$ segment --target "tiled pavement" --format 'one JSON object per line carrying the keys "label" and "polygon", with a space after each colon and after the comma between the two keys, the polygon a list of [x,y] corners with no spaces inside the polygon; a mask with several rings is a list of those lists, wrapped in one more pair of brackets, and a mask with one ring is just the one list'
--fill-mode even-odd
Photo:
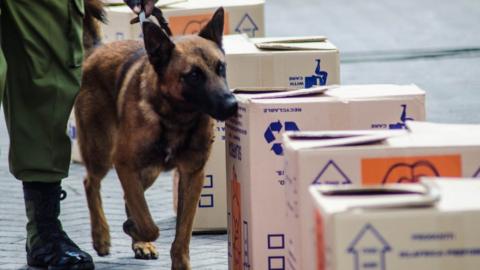
{"label": "tiled pavement", "polygon": [[[122,225],[125,218],[123,198],[123,193],[114,171],[111,171],[103,182],[102,189],[105,210],[110,226],[112,241],[111,255],[103,258],[96,255],[91,245],[89,221],[82,181],[84,173],[83,165],[72,164],[69,177],[63,181],[63,187],[68,193],[67,199],[62,202],[62,212],[61,217],[65,230],[76,243],[92,255],[96,264],[96,269],[170,269],[169,248],[174,236],[175,217],[172,210],[171,179],[169,174],[161,176],[156,183],[146,194],[154,220],[160,228],[160,237],[156,243],[160,253],[158,260],[147,261],[134,259],[130,248],[131,242],[129,237],[122,232]],[[25,219],[21,183],[13,178],[9,173],[7,164],[8,142],[3,113],[0,113],[0,242],[0,270],[27,269],[25,261]],[[193,236],[191,248],[192,269],[227,269],[227,247],[226,234],[221,235],[209,235]]]}
{"label": "tiled pavement", "polygon": [[[427,91],[427,118],[433,121],[471,123],[480,123],[478,90],[480,86],[480,29],[480,2],[476,0],[443,1],[433,0],[415,1],[379,0],[350,1],[304,0],[267,0],[265,11],[267,34],[273,36],[306,35],[327,35],[341,50],[342,65],[341,72],[342,83],[416,83]],[[173,238],[174,218],[172,207],[171,188],[169,175],[162,176],[147,193],[152,213],[162,232],[157,243],[161,257],[154,261],[133,260],[129,238],[122,232],[121,225],[125,218],[121,190],[115,173],[111,172],[103,184],[104,205],[112,235],[112,255],[104,258],[94,257],[98,269],[170,269],[169,247]],[[24,234],[25,219],[20,182],[16,181],[8,172],[7,155],[8,143],[3,114],[0,113],[0,270],[25,269]],[[84,168],[80,165],[72,164],[70,177],[63,182],[69,197],[62,203],[64,227],[78,244],[93,255],[89,232],[89,224],[82,183]],[[191,248],[192,269],[227,269],[227,246],[226,235],[193,236]]]}

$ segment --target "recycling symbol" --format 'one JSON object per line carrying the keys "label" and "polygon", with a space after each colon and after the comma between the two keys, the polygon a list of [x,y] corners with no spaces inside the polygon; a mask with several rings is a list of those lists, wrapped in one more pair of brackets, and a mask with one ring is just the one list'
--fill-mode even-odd
{"label": "recycling symbol", "polygon": [[283,127],[285,131],[299,131],[299,128],[298,128],[296,123],[291,121],[285,121],[284,124],[284,128],[280,121],[275,121],[277,122],[272,122],[267,128],[264,133],[264,137],[268,144],[273,143],[271,149],[275,154],[276,155],[283,155],[283,149],[282,145],[279,141],[282,129]]}

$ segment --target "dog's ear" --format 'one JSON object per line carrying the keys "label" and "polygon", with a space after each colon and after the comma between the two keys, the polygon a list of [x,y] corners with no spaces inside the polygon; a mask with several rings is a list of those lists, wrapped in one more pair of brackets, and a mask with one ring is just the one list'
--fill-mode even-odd
{"label": "dog's ear", "polygon": [[143,30],[145,48],[150,62],[158,72],[161,72],[163,68],[165,68],[170,60],[171,55],[175,45],[168,36],[159,26],[154,23],[150,22],[143,22],[142,26]]}
{"label": "dog's ear", "polygon": [[222,47],[222,41],[224,26],[224,11],[223,7],[219,7],[215,12],[211,19],[203,28],[199,33],[199,36],[212,41],[216,43],[221,49]]}

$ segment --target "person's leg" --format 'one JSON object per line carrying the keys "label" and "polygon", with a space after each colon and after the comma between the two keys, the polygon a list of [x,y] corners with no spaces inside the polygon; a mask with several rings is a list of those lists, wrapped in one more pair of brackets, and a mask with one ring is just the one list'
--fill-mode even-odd
{"label": "person's leg", "polygon": [[[7,64],[0,46],[0,107],[1,107],[3,96],[5,86],[6,76]],[[1,41],[0,42],[1,45]],[[1,40],[1,37],[0,39]]]}
{"label": "person's leg", "polygon": [[53,182],[49,183],[39,182],[23,182],[23,187],[26,212],[28,220],[27,225],[27,241],[26,245],[27,257],[27,262],[29,266],[42,267],[48,268],[48,270],[94,270],[94,265],[91,256],[87,253],[81,250],[68,236],[63,230],[62,225],[58,218],[60,213],[60,200],[66,196],[66,193],[61,189],[60,182]]}
{"label": "person's leg", "polygon": [[81,76],[82,48],[82,24],[83,0],[34,1],[26,0],[3,0],[2,19],[3,49],[9,68],[4,106],[10,138],[10,148],[9,159],[11,172],[18,179],[29,182],[55,182],[68,176],[70,160],[70,141],[66,133],[67,122],[76,95],[79,89]]}
{"label": "person's leg", "polygon": [[[7,65],[3,52],[1,48],[1,35],[2,37],[1,30],[1,21],[0,23],[0,107],[1,107],[5,85],[6,77]],[[1,4],[0,6],[0,17],[1,15]],[[1,152],[1,148],[0,150]]]}
{"label": "person's leg", "polygon": [[29,265],[45,267],[49,269],[95,269],[90,255],[80,250],[68,237],[63,230],[59,220],[61,191],[60,180],[67,176],[70,162],[70,142],[66,134],[66,126],[71,109],[80,84],[81,74],[81,64],[83,56],[82,43],[83,0],[32,1],[28,0],[2,0],[1,22],[3,38],[2,47],[9,69],[7,73],[4,106],[7,125],[10,137],[9,163],[12,174],[18,179],[23,181],[23,188],[28,221],[27,226],[27,261]]}

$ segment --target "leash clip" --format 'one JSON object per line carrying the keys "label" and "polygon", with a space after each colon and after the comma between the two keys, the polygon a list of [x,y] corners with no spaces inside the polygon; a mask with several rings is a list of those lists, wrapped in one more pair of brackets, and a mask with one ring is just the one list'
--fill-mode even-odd
{"label": "leash clip", "polygon": [[[168,36],[172,36],[172,33],[167,21],[163,15],[162,11],[157,7],[154,7],[152,14],[157,20],[161,28],[166,32]],[[138,15],[137,17],[133,18],[130,22],[130,24],[140,23],[141,25],[144,22],[149,20],[146,16],[145,12],[142,8],[142,10]]]}
{"label": "leash clip", "polygon": [[138,17],[141,25],[142,24],[143,24],[144,21],[145,23],[146,17],[145,12],[143,10],[139,13]]}

